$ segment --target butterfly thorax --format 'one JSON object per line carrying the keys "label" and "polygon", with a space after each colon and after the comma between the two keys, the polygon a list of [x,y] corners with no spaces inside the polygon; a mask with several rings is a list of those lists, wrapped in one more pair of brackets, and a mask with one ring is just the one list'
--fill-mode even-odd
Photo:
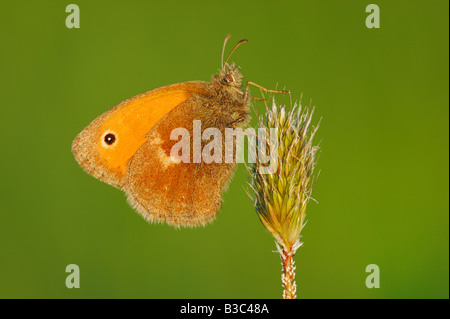
{"label": "butterfly thorax", "polygon": [[212,80],[212,84],[214,85],[216,93],[216,115],[229,127],[244,126],[249,118],[248,100],[244,101],[244,93],[242,89],[242,84],[243,76],[238,67],[233,64],[226,64],[220,71],[218,74],[213,75]]}

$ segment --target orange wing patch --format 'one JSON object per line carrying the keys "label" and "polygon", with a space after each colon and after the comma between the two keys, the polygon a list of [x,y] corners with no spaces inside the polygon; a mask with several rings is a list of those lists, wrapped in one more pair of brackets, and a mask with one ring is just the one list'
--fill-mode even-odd
{"label": "orange wing patch", "polygon": [[104,132],[111,130],[117,133],[118,139],[117,143],[112,152],[110,148],[106,148],[99,142],[97,146],[97,151],[101,158],[108,159],[106,162],[108,168],[117,172],[121,178],[125,176],[128,161],[146,141],[146,136],[150,129],[175,107],[188,99],[191,93],[182,91],[171,93],[147,96],[128,102],[126,106],[118,110],[113,117],[109,118],[100,126],[99,131]]}
{"label": "orange wing patch", "polygon": [[[146,135],[164,116],[177,106],[184,102],[194,93],[201,93],[203,86],[201,81],[193,81],[165,86],[136,96],[121,103],[97,118],[78,135],[72,145],[72,149],[78,162],[88,173],[101,180],[116,187],[122,187],[127,171],[127,166],[130,159],[146,141]],[[114,134],[115,142],[111,145],[105,145],[104,138],[106,134]]]}

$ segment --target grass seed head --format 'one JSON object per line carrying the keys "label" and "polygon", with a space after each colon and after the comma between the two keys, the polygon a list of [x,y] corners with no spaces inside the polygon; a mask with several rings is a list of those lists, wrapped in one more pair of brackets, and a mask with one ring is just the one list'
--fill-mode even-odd
{"label": "grass seed head", "polygon": [[[277,170],[272,174],[261,174],[261,169],[265,164],[260,162],[257,155],[256,163],[249,167],[251,195],[258,216],[265,227],[274,237],[279,245],[286,249],[297,249],[301,244],[299,240],[302,228],[305,224],[306,206],[311,197],[314,181],[314,172],[318,147],[313,145],[313,140],[317,127],[313,128],[311,123],[314,110],[309,107],[304,109],[296,103],[288,109],[283,105],[277,105],[274,99],[271,107],[266,106],[266,112],[264,116],[258,116],[259,126],[269,131],[270,128],[276,128],[278,132],[276,140],[270,139],[268,134],[262,137],[267,148],[276,147],[278,152]],[[277,155],[276,151],[271,153]]]}

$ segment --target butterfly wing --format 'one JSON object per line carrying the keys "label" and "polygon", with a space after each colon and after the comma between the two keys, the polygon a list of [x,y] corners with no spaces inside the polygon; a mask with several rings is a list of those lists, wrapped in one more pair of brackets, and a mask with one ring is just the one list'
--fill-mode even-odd
{"label": "butterfly wing", "polygon": [[201,94],[196,94],[175,108],[162,119],[149,133],[146,140],[130,161],[124,189],[128,196],[129,203],[147,220],[159,222],[166,222],[174,226],[192,226],[203,225],[213,220],[220,209],[222,194],[233,174],[235,169],[235,163],[206,163],[202,161],[198,163],[193,163],[193,156],[191,151],[189,163],[177,162],[171,156],[171,149],[179,140],[170,140],[172,129],[183,128],[189,132],[189,149],[193,152],[193,120],[199,120],[203,123],[207,123],[214,116],[205,104],[210,97],[202,100],[201,95],[209,93],[205,91]]}
{"label": "butterfly wing", "polygon": [[121,103],[98,117],[81,132],[72,143],[72,150],[78,163],[89,173],[100,180],[119,188],[123,187],[127,173],[129,161],[147,140],[147,134],[161,119],[173,109],[187,100],[194,94],[202,90],[201,81],[194,81],[165,86],[136,96]]}

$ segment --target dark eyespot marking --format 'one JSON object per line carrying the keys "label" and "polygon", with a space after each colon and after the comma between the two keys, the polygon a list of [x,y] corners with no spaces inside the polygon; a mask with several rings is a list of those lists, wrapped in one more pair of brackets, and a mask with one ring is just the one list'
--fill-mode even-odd
{"label": "dark eyespot marking", "polygon": [[116,140],[116,136],[114,134],[110,133],[109,132],[106,136],[105,134],[104,140],[107,145],[112,145]]}

